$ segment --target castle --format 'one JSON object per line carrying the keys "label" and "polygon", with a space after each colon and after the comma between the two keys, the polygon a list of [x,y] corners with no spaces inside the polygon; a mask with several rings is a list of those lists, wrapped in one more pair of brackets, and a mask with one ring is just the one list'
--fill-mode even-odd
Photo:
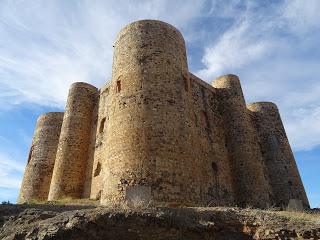
{"label": "castle", "polygon": [[99,200],[103,205],[125,202],[129,203],[136,201],[194,206],[211,206],[226,205],[251,206],[263,208],[269,206],[286,206],[291,199],[301,201],[304,207],[310,207],[276,104],[268,102],[259,102],[246,105],[238,77],[234,75],[226,75],[218,78],[210,85],[188,71],[185,43],[181,33],[171,25],[160,21],[150,20],[142,20],[127,25],[118,35],[114,45],[112,80],[100,89],[86,83],[78,82],[72,84],[68,96],[65,112],[51,112],[42,115],[38,118],[18,201],[20,203],[32,201],[90,198]]}

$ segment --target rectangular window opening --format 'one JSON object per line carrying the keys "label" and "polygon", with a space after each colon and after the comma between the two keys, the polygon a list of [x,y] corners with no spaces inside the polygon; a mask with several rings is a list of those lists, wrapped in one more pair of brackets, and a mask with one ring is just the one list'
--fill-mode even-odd
{"label": "rectangular window opening", "polygon": [[106,119],[105,116],[101,121],[99,129],[99,133],[102,133],[104,131],[104,127]]}
{"label": "rectangular window opening", "polygon": [[185,91],[187,91],[188,93],[189,89],[189,83],[188,78],[184,76],[183,79],[184,79],[184,83]]}
{"label": "rectangular window opening", "polygon": [[32,158],[32,157],[34,146],[31,146],[28,158],[28,160],[27,164],[29,164]]}
{"label": "rectangular window opening", "polygon": [[117,83],[116,87],[116,91],[118,94],[121,90],[121,81],[119,80],[117,80],[116,85]]}

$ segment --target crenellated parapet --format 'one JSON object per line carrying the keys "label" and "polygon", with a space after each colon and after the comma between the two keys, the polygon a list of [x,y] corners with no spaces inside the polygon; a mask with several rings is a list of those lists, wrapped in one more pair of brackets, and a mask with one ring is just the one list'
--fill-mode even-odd
{"label": "crenellated parapet", "polygon": [[112,79],[99,90],[88,83],[75,83],[71,85],[66,106],[65,113],[49,113],[40,117],[37,123],[29,158],[21,188],[19,202],[35,200],[53,200],[88,198],[98,200],[104,205],[111,205],[125,203],[129,205],[146,204],[177,206],[181,205],[194,206],[250,206],[263,208],[273,205],[285,208],[291,200],[303,201],[304,207],[309,206],[304,189],[277,107],[271,103],[255,103],[246,105],[239,78],[231,74],[219,77],[211,85],[189,72],[184,39],[180,32],[172,26],[164,22],[152,20],[142,20],[130,24],[122,29],[115,40],[112,73]]}

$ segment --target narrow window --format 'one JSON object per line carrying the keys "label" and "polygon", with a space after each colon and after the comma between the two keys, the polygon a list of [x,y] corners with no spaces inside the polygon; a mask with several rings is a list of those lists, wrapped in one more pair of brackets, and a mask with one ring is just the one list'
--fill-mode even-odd
{"label": "narrow window", "polygon": [[289,180],[288,182],[289,186],[292,186],[293,185],[292,181]]}
{"label": "narrow window", "polygon": [[117,80],[116,91],[118,94],[121,90],[121,81],[119,80]]}
{"label": "narrow window", "polygon": [[196,127],[198,127],[198,121],[196,113],[194,113],[194,118]]}
{"label": "narrow window", "polygon": [[104,131],[104,127],[106,119],[105,116],[101,121],[99,129],[99,133],[102,133]]}
{"label": "narrow window", "polygon": [[216,162],[212,162],[212,169],[215,174],[218,172],[218,166]]}
{"label": "narrow window", "polygon": [[99,174],[100,176],[101,169],[101,165],[99,161],[94,172],[94,177],[98,176]]}
{"label": "narrow window", "polygon": [[31,160],[34,147],[35,146],[31,146],[29,153],[28,160],[27,164],[28,163],[29,164]]}
{"label": "narrow window", "polygon": [[185,91],[189,91],[189,82],[187,77],[183,76],[184,83]]}

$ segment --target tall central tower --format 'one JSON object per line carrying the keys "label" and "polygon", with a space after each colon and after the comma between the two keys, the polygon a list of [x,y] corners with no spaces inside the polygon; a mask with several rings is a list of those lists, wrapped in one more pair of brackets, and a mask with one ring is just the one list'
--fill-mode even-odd
{"label": "tall central tower", "polygon": [[134,200],[150,200],[172,202],[186,201],[185,196],[181,195],[189,190],[188,177],[193,169],[186,169],[182,167],[190,157],[188,145],[188,133],[186,129],[186,93],[183,89],[188,79],[188,71],[185,46],[184,40],[180,32],[170,25],[163,22],[146,20],[132,23],[124,28],[118,35],[114,47],[113,69],[110,90],[110,99],[109,120],[107,120],[106,143],[106,160],[103,167],[104,173],[102,203],[112,202],[123,200],[129,201]]}

